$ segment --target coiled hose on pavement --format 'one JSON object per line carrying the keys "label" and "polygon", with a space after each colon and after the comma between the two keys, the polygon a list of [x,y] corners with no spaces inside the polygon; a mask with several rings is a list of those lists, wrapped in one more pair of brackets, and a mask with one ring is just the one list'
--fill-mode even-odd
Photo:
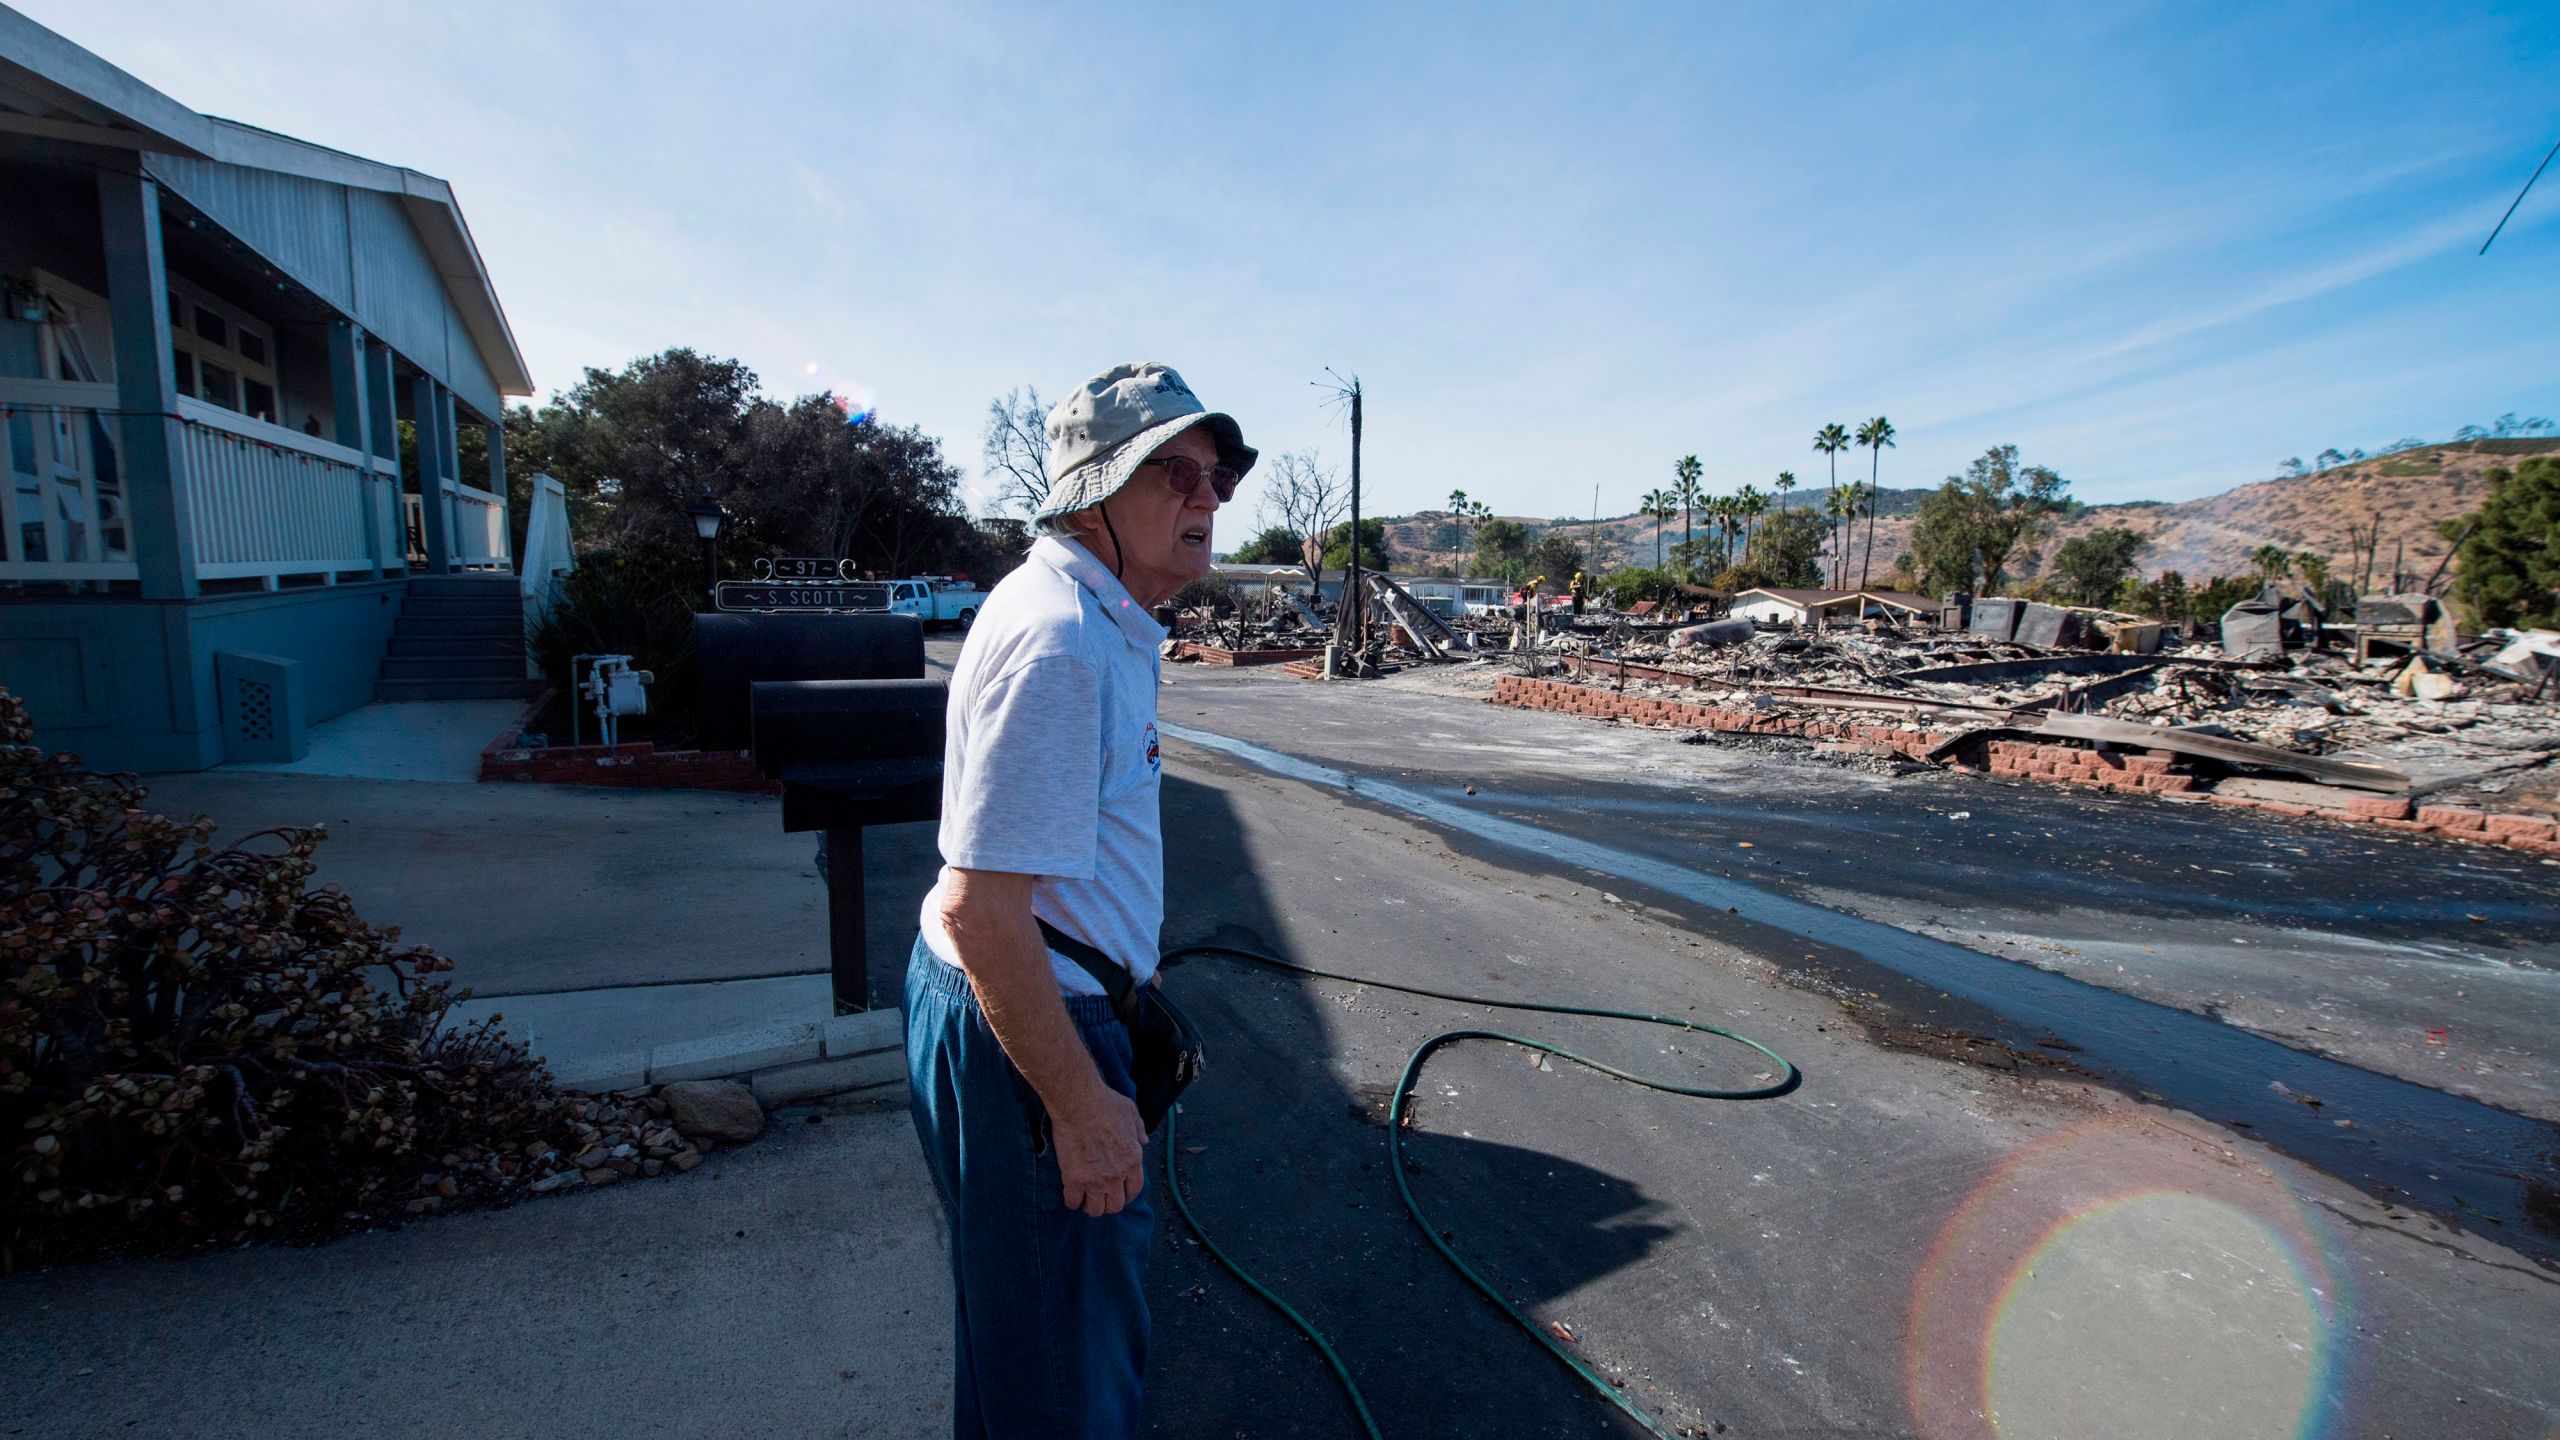
{"label": "coiled hose on pavement", "polygon": [[[1478,1007],[1634,1021],[1720,1037],[1750,1048],[1780,1067],[1772,1083],[1741,1090],[1691,1086],[1643,1076],[1538,1040],[1493,1030],[1459,1029],[1433,1034],[1411,1053],[1395,1089],[1387,1120],[1390,1169],[1404,1205],[1426,1239],[1452,1267],[1515,1324],[1607,1400],[1655,1436],[1673,1438],[1629,1396],[1509,1301],[1451,1247],[1420,1205],[1409,1183],[1402,1147],[1404,1117],[1419,1074],[1440,1047],[1470,1040],[1502,1041],[1567,1060],[1602,1074],[1662,1092],[1705,1099],[1746,1100],[1773,1098],[1795,1089],[1801,1076],[1790,1061],[1764,1044],[1720,1027],[1676,1018],[1598,1007],[1493,999],[1327,971],[1225,944],[1195,944],[1164,952],[1162,965],[1195,956],[1224,956],[1284,972]],[[1370,1440],[1384,1440],[1361,1391],[1327,1338],[1287,1302],[1259,1282],[1217,1244],[1191,1208],[1179,1176],[1179,1104],[1165,1116],[1166,1176],[1175,1208],[1213,1258],[1305,1335],[1326,1360]]]}

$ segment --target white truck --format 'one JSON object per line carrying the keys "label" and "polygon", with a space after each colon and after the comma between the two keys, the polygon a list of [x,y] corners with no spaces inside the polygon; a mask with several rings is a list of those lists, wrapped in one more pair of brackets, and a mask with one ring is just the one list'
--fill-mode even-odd
{"label": "white truck", "polygon": [[890,612],[917,616],[926,628],[949,624],[965,630],[972,625],[987,595],[971,581],[947,576],[924,576],[889,581]]}

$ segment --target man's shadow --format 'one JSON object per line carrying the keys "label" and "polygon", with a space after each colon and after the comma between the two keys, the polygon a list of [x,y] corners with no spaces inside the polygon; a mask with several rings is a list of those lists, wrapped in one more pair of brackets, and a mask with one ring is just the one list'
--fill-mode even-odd
{"label": "man's shadow", "polygon": [[[1420,1036],[1471,1023],[1455,1005],[1308,979],[1216,956],[1172,966],[1165,981],[1204,1033],[1209,1067],[1184,1100],[1174,1144],[1194,1211],[1220,1245],[1329,1336],[1388,1434],[1457,1436],[1640,1433],[1465,1283],[1430,1246],[1397,1196],[1384,1127],[1392,1084]],[[1631,1183],[1555,1155],[1432,1129],[1433,1073],[1455,1060],[1436,1060],[1420,1086],[1421,1125],[1407,1125],[1404,1144],[1417,1197],[1456,1249],[1516,1304],[1530,1308],[1642,1260],[1676,1230],[1664,1208]],[[1149,1363],[1145,1434],[1171,1438],[1356,1434],[1352,1415],[1315,1349],[1210,1258],[1175,1211],[1156,1144],[1149,1178],[1162,1224],[1147,1283],[1156,1335]],[[1325,918],[1307,906],[1286,915],[1272,900],[1233,807],[1218,789],[1168,773],[1163,782],[1168,947],[1219,941],[1303,962],[1291,930]],[[1382,977],[1416,978],[1411,968],[1380,966]],[[1377,1079],[1345,1083],[1346,1067]]]}

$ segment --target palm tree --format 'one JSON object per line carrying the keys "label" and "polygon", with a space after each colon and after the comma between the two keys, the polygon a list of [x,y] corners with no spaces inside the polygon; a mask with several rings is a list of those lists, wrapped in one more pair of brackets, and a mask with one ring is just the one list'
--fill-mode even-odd
{"label": "palm tree", "polygon": [[[1835,422],[1824,426],[1816,432],[1812,448],[1818,453],[1826,454],[1830,462],[1830,488],[1832,500],[1836,501],[1838,495],[1837,474],[1837,455],[1851,445],[1851,436],[1844,426]],[[1841,578],[1845,581],[1845,566],[1835,566],[1841,573]],[[1838,516],[1838,508],[1835,504],[1827,506]]]}
{"label": "palm tree", "polygon": [[1702,496],[1701,486],[1703,467],[1698,457],[1694,454],[1681,458],[1675,467],[1676,484],[1672,492],[1683,512],[1684,532],[1683,550],[1685,554],[1691,541],[1695,511]]}
{"label": "palm tree", "polygon": [[2276,545],[2268,544],[2260,546],[2249,555],[2250,563],[2258,569],[2265,583],[2271,584],[2286,577],[2292,571],[2294,560],[2292,553]]}
{"label": "palm tree", "polygon": [[1735,498],[1737,511],[1743,526],[1743,553],[1745,560],[1749,557],[1753,524],[1757,517],[1767,512],[1768,496],[1750,484],[1745,484]]}
{"label": "palm tree", "polygon": [[[1829,531],[1835,538],[1853,516],[1856,508],[1855,496],[1841,491],[1835,487],[1828,493],[1825,505],[1826,524]],[[1835,589],[1845,588],[1845,546],[1834,545],[1829,570],[1829,587]]]}
{"label": "palm tree", "polygon": [[1773,483],[1779,499],[1779,509],[1782,514],[1786,513],[1788,492],[1797,486],[1798,480],[1791,471],[1781,470]]}
{"label": "palm tree", "polygon": [[1880,415],[1860,425],[1855,442],[1871,449],[1871,477],[1868,489],[1868,523],[1864,558],[1861,567],[1861,589],[1866,589],[1872,558],[1876,514],[1879,496],[1876,478],[1882,448],[1892,448],[1896,432],[1888,419]]}
{"label": "palm tree", "polygon": [[1667,491],[1658,488],[1647,492],[1640,499],[1637,513],[1652,519],[1656,522],[1657,559],[1655,568],[1659,569],[1662,563],[1663,525],[1671,513],[1675,513],[1676,507]]}
{"label": "palm tree", "polygon": [[1466,522],[1471,512],[1469,501],[1464,489],[1453,489],[1448,499],[1448,510],[1452,518],[1452,540],[1463,555],[1463,544],[1466,534]]}

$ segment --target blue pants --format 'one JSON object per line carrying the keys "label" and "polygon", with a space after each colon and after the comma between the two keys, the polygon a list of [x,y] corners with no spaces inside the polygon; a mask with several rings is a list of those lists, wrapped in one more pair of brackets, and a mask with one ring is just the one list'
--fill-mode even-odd
{"label": "blue pants", "polygon": [[[1137,1432],[1149,1322],[1142,1277],[1153,1230],[1152,1189],[1116,1215],[1095,1218],[1067,1208],[1037,1093],[1003,1054],[962,972],[937,957],[918,937],[905,984],[907,1060],[914,1122],[948,1220],[955,1295],[954,1434],[959,1440],[1126,1440]],[[1107,1084],[1132,1094],[1130,1040],[1103,997],[1069,996],[1066,1008]]]}

